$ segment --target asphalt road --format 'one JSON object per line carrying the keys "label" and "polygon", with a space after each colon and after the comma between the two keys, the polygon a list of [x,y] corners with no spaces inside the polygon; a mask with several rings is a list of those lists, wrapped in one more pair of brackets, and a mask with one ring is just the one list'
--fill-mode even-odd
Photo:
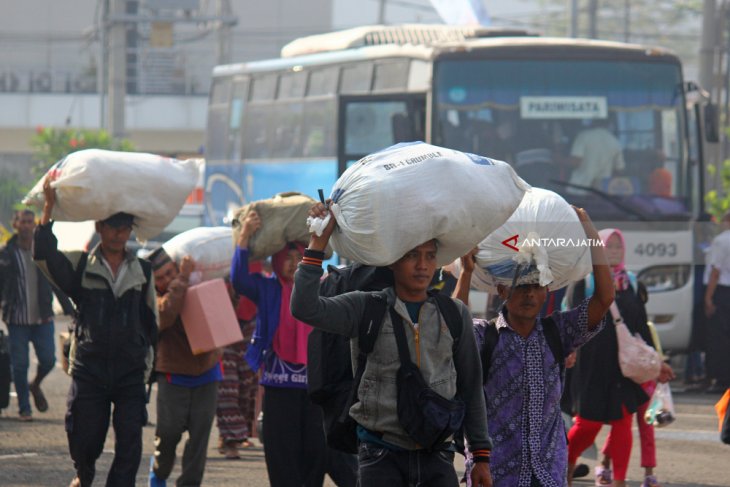
{"label": "asphalt road", "polygon": [[[67,486],[75,474],[68,454],[63,422],[66,393],[71,380],[58,368],[44,381],[44,390],[51,407],[47,413],[34,413],[34,422],[22,423],[17,418],[17,400],[12,396],[10,407],[2,411],[0,418],[0,487],[29,486]],[[678,419],[672,424],[656,431],[659,466],[656,471],[664,487],[681,487],[730,486],[730,447],[719,442],[717,430],[717,419],[712,405],[720,398],[716,395],[682,393],[678,383],[674,395]],[[211,486],[241,486],[262,487],[268,485],[262,449],[259,445],[244,451],[240,460],[226,460],[216,451],[217,431],[214,425],[211,435],[206,473],[203,484]],[[154,426],[144,427],[144,453],[137,479],[137,485],[146,486],[149,459],[153,450]],[[95,485],[102,485],[112,460],[114,439],[111,427],[104,450],[97,464],[97,479]],[[629,472],[629,485],[639,487],[643,473],[639,465],[639,447],[638,435],[634,426],[634,445]],[[154,391],[149,409],[150,421],[155,422]],[[593,485],[592,477],[575,481],[575,486]],[[59,321],[56,326],[59,332],[65,329],[65,324]],[[170,478],[175,479],[180,470],[177,465]],[[599,436],[598,445],[605,437],[605,427]],[[596,460],[582,459],[593,468]],[[334,487],[328,478],[324,486]],[[461,469],[460,460],[457,455],[457,469]],[[182,452],[182,441],[177,452]]]}

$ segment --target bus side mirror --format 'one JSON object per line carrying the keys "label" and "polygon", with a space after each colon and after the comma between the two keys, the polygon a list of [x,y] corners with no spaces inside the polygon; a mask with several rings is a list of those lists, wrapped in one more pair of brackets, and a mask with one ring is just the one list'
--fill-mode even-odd
{"label": "bus side mirror", "polygon": [[717,105],[713,103],[709,103],[703,106],[703,110],[705,141],[712,143],[716,143],[720,141],[719,132],[719,114]]}

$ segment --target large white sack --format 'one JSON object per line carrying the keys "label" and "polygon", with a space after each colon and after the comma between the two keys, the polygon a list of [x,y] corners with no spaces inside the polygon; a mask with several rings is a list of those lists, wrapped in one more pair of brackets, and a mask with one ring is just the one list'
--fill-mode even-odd
{"label": "large white sack", "polygon": [[497,284],[512,285],[517,266],[521,264],[517,285],[526,282],[538,282],[552,290],[560,289],[571,282],[583,279],[592,269],[590,250],[591,241],[587,238],[574,209],[560,196],[552,191],[533,187],[524,197],[519,207],[507,221],[478,245],[479,251],[476,256],[477,265],[472,278],[472,286],[482,291],[497,292]]}
{"label": "large white sack", "polygon": [[464,254],[507,220],[517,207],[529,185],[522,180],[507,163],[428,144],[419,142],[396,145],[363,158],[345,171],[335,184],[331,194],[332,201],[331,210],[339,224],[331,239],[332,246],[341,256],[360,263],[381,266],[393,263],[414,247],[434,238],[438,241],[438,264],[443,265]]}
{"label": "large white sack", "polygon": [[[57,177],[51,186],[56,189],[57,198],[52,217],[56,221],[68,221],[103,220],[118,212],[126,212],[135,216],[135,233],[140,240],[147,240],[159,234],[177,215],[199,178],[201,159],[180,160],[144,153],[122,152],[94,149],[87,149],[70,154],[52,166],[48,171]],[[45,175],[30,191],[22,202],[42,208],[44,201],[42,186]]]}
{"label": "large white sack", "polygon": [[183,257],[190,256],[195,262],[196,282],[205,281],[229,276],[234,250],[234,246],[231,240],[232,228],[225,226],[218,227],[197,227],[179,234],[162,245],[165,250],[172,259],[179,264]]}

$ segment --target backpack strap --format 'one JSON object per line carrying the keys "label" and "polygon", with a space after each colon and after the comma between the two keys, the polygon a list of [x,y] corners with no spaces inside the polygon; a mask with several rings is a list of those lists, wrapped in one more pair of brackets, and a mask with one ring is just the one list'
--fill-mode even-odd
{"label": "backpack strap", "polygon": [[369,294],[365,304],[364,311],[358,330],[358,346],[359,350],[356,369],[352,384],[347,401],[347,407],[344,407],[337,421],[344,422],[349,414],[349,409],[356,401],[359,387],[365,368],[368,354],[372,351],[388,307],[387,299],[384,293],[380,292],[374,292]]}
{"label": "backpack strap", "polygon": [[[82,251],[74,273],[74,279],[73,283],[76,296],[78,299],[80,288],[81,290],[82,284],[83,274],[87,265],[89,255],[87,251]],[[69,323],[68,328],[69,333],[76,336],[78,338],[78,329],[81,328],[77,326],[79,318],[79,312],[77,303],[74,301],[74,307],[73,320]]]}
{"label": "backpack strap", "polygon": [[433,297],[439,312],[445,320],[453,340],[453,351],[457,349],[462,334],[464,329],[462,316],[459,307],[450,296],[439,293],[433,293],[429,295]]}
{"label": "backpack strap", "polygon": [[565,356],[563,348],[562,341],[557,324],[552,317],[549,316],[542,319],[543,331],[547,344],[560,368],[561,377],[563,377],[565,369]]}
{"label": "backpack strap", "polygon": [[486,384],[493,354],[497,344],[499,336],[496,324],[497,319],[495,318],[486,322],[484,333],[484,341],[481,356],[483,380],[483,384]]}

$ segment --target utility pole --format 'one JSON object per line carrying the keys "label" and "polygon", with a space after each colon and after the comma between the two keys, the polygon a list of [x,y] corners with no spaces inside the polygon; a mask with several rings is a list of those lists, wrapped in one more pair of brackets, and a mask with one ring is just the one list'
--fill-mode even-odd
{"label": "utility pole", "polygon": [[598,0],[589,0],[589,5],[588,9],[589,17],[589,38],[594,39],[598,38],[597,31],[597,20]]}
{"label": "utility pole", "polygon": [[630,39],[631,11],[630,0],[624,0],[624,42],[629,43]]}
{"label": "utility pole", "polygon": [[378,18],[377,23],[381,25],[385,25],[386,0],[379,0]]}
{"label": "utility pole", "polygon": [[106,104],[108,64],[108,38],[107,34],[108,24],[109,0],[102,0],[101,5],[102,10],[98,26],[100,49],[100,55],[99,68],[97,72],[97,89],[100,97],[99,106],[100,104],[99,124],[102,129],[107,128],[106,111]]}
{"label": "utility pole", "polygon": [[713,96],[715,86],[714,79],[715,66],[714,65],[717,42],[717,37],[716,0],[704,0],[703,7],[703,18],[701,44],[700,51],[699,82],[702,87]]}
{"label": "utility pole", "polygon": [[578,0],[570,0],[570,28],[569,37],[574,38],[578,38]]}
{"label": "utility pole", "polygon": [[[232,60],[232,24],[223,20],[218,22],[217,32],[218,36],[217,57],[217,65],[230,64]],[[232,12],[230,2],[230,0],[218,0],[217,5],[217,16],[223,19],[228,19],[232,17]]]}
{"label": "utility pole", "polygon": [[126,24],[119,19],[125,15],[125,6],[126,0],[109,0],[109,13],[110,21],[106,23],[108,27],[108,119],[107,127],[112,137],[119,138],[125,136],[125,109],[126,87]]}

